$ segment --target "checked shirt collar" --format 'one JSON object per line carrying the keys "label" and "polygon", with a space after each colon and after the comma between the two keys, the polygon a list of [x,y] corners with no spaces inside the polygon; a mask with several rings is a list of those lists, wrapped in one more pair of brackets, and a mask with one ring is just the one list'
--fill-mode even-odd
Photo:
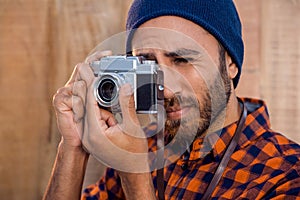
{"label": "checked shirt collar", "polygon": [[[194,161],[202,158],[206,156],[211,155],[216,161],[220,161],[223,154],[230,142],[236,130],[238,122],[235,122],[219,131],[210,134],[204,138],[198,138],[192,143],[189,158],[190,161]],[[258,137],[267,129],[270,127],[270,123],[267,108],[264,102],[260,100],[245,98],[241,98],[247,108],[248,112],[245,123],[237,148],[245,147]]]}

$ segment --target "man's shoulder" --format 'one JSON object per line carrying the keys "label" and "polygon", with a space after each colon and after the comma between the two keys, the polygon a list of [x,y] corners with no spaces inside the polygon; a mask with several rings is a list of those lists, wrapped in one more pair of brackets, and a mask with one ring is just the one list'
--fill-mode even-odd
{"label": "man's shoulder", "polygon": [[247,150],[248,153],[255,155],[259,152],[262,154],[261,159],[268,159],[278,157],[294,157],[295,162],[300,160],[300,145],[284,136],[284,135],[272,129],[271,126],[267,107],[265,102],[261,100],[257,99],[247,98],[240,98],[246,106],[248,111],[248,115],[246,121],[246,125],[241,136],[239,143],[241,149]]}
{"label": "man's shoulder", "polygon": [[[262,134],[260,139],[259,140],[265,141],[264,143],[269,146],[273,146],[277,151],[276,154],[278,155],[285,156],[289,156],[293,155],[298,157],[299,160],[300,158],[300,145],[297,143],[288,138],[282,134],[272,130],[268,130],[263,134]],[[268,148],[265,149],[268,150]]]}
{"label": "man's shoulder", "polygon": [[272,130],[273,129],[265,129],[260,135],[260,136],[256,138],[247,144],[241,147],[240,150],[246,154],[245,158],[249,157],[248,158],[249,164],[251,165],[256,163],[265,167],[275,170],[279,170],[283,172],[288,172],[287,171],[292,169],[297,171],[298,177],[300,177],[300,145],[293,141],[288,138],[282,134]]}
{"label": "man's shoulder", "polygon": [[265,199],[270,199],[282,195],[283,198],[293,198],[299,194],[300,182],[300,145],[283,135],[270,129],[261,130],[262,132],[258,134],[259,136],[247,143],[245,143],[236,150],[232,156],[233,162],[229,163],[230,169],[225,176],[230,177],[230,173],[234,172],[234,181],[238,184],[237,190],[241,189],[241,194],[250,199],[255,199],[260,195]]}

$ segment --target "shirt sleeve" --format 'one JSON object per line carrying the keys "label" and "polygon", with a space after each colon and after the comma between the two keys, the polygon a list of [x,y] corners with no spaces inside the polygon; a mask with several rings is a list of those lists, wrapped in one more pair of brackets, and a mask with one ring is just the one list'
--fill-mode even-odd
{"label": "shirt sleeve", "polygon": [[[95,184],[89,186],[84,190],[82,195],[81,200],[101,200],[112,199],[116,200],[121,199],[125,199],[125,196],[121,185],[121,181],[120,178],[115,170],[111,168],[107,168],[105,175],[102,179],[101,179]],[[144,129],[146,135],[149,136],[148,141],[148,145],[151,152],[156,146],[155,139],[155,134],[157,130],[157,124],[153,122],[146,127]]]}
{"label": "shirt sleeve", "polygon": [[110,168],[107,168],[105,176],[101,179],[95,184],[89,186],[84,190],[82,195],[81,200],[97,200],[116,199],[125,199],[125,198],[121,185],[120,177],[117,175],[116,171]]}

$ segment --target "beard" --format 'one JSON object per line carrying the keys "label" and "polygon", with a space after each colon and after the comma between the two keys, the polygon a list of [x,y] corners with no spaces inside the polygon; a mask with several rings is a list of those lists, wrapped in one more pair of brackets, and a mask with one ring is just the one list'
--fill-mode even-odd
{"label": "beard", "polygon": [[208,133],[210,128],[213,130],[218,130],[218,128],[222,128],[225,118],[226,108],[230,98],[231,92],[231,83],[227,73],[225,62],[220,62],[220,70],[221,78],[216,78],[210,86],[206,86],[205,91],[201,99],[201,102],[193,95],[186,97],[180,94],[176,94],[171,98],[165,100],[165,106],[166,111],[170,107],[180,107],[182,108],[186,106],[190,108],[189,112],[183,117],[179,119],[175,120],[167,118],[165,124],[165,133],[166,137],[165,139],[166,143],[173,142],[185,147],[187,149],[195,139],[199,137],[204,137]]}
{"label": "beard", "polygon": [[[165,105],[166,111],[170,107],[174,106],[178,106],[182,107],[189,106],[189,111],[184,117],[175,120],[167,118],[165,124],[165,130],[167,137],[166,142],[173,140],[176,135],[176,140],[181,143],[186,144],[190,142],[187,142],[193,140],[205,130],[209,127],[211,114],[211,110],[209,105],[204,105],[200,108],[198,100],[194,97],[190,96],[188,97],[184,97],[178,94],[170,99],[165,99]],[[206,104],[209,101],[205,101]]]}

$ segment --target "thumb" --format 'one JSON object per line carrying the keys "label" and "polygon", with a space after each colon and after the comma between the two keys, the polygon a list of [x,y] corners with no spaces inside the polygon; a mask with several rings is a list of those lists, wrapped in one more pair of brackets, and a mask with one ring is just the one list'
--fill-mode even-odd
{"label": "thumb", "polygon": [[133,133],[140,129],[139,122],[138,117],[137,119],[135,104],[134,99],[133,90],[130,84],[125,84],[120,88],[119,97],[119,101],[122,113],[123,119],[122,126],[125,130],[122,131],[128,132],[131,134],[135,134]]}

